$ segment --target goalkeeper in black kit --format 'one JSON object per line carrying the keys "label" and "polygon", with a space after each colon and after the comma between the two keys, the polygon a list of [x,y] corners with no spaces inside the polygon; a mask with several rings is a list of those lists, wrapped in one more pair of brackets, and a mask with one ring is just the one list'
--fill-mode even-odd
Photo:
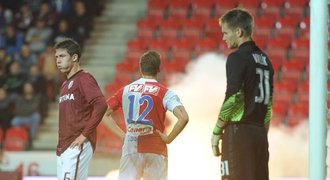
{"label": "goalkeeper in black kit", "polygon": [[222,140],[221,149],[221,172],[222,180],[269,180],[268,163],[269,158],[267,133],[269,126],[272,106],[273,80],[274,71],[271,63],[266,54],[258,48],[252,38],[253,24],[253,18],[249,12],[243,9],[235,8],[227,12],[218,20],[223,34],[223,39],[227,44],[228,48],[237,50],[228,55],[226,66],[226,70],[227,84],[225,98],[223,103],[215,126],[213,132],[211,143],[213,150],[215,156],[219,156],[219,141]]}

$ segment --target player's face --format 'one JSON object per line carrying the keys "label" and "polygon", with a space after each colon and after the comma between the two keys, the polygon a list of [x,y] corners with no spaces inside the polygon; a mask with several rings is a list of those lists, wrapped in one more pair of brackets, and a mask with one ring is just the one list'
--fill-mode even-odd
{"label": "player's face", "polygon": [[55,56],[57,68],[63,73],[64,73],[68,74],[71,70],[73,66],[74,58],[74,56],[70,56],[66,49],[56,49],[55,52]]}
{"label": "player's face", "polygon": [[235,31],[236,30],[234,30],[230,28],[229,28],[227,23],[222,23],[221,26],[221,30],[223,34],[223,39],[226,43],[228,48],[233,49],[238,47],[237,39],[237,35]]}

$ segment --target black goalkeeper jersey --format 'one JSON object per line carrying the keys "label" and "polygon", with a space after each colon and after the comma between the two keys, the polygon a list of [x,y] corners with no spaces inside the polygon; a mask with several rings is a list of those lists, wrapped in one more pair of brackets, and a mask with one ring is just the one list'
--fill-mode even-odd
{"label": "black goalkeeper jersey", "polygon": [[258,48],[253,41],[249,41],[240,45],[238,49],[229,55],[227,59],[226,66],[227,85],[225,98],[219,114],[219,119],[228,122],[238,122],[258,125],[262,126],[270,122],[272,104],[273,84],[273,79],[274,71],[271,63],[267,55]]}

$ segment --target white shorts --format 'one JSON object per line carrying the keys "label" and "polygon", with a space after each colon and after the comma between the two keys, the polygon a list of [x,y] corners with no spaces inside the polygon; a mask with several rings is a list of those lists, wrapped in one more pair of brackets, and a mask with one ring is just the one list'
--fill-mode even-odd
{"label": "white shorts", "polygon": [[129,154],[121,158],[120,165],[119,175],[118,180],[138,180],[142,178],[143,176],[143,180],[167,180],[168,162],[167,157],[161,155],[150,153],[135,153],[133,154]]}
{"label": "white shorts", "polygon": [[83,142],[82,148],[80,151],[78,147],[74,147],[72,150],[70,147],[65,150],[61,155],[57,157],[57,179],[60,180],[86,180],[88,176],[88,171],[89,163],[91,159],[93,154],[93,150],[90,142],[88,141],[84,143]]}

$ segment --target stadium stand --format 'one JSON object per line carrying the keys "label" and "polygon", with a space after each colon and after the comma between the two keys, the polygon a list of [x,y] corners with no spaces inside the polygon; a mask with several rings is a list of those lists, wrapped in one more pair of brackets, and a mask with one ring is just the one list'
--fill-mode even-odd
{"label": "stadium stand", "polygon": [[[230,52],[222,41],[218,22],[218,18],[226,11],[231,8],[239,6],[250,9],[255,18],[255,22],[254,39],[261,48],[267,52],[273,64],[275,71],[273,120],[271,125],[286,125],[293,127],[309,116],[305,106],[308,99],[308,73],[309,25],[309,1],[305,0],[245,0],[241,1],[223,0],[181,0],[177,1],[161,0],[149,0],[148,5],[148,9],[145,17],[138,21],[137,26],[137,35],[132,42],[127,44],[126,57],[123,58],[123,62],[130,58],[130,52],[137,50],[140,54],[142,50],[153,49],[160,50],[165,58],[164,68],[169,72],[176,73],[184,73],[185,65],[194,58],[206,52],[215,52],[226,54]],[[114,93],[112,89],[118,81],[117,80],[108,83],[105,90],[108,97]],[[154,45],[157,41],[162,41],[162,45]],[[129,79],[133,79],[136,74],[132,73]],[[144,29],[148,29],[146,33],[141,33]],[[294,114],[299,114],[299,116],[294,117]],[[166,79],[163,79],[163,83],[166,83]],[[150,42],[146,44],[146,39]],[[133,58],[138,59],[138,55]],[[144,36],[140,34],[149,34]]]}

